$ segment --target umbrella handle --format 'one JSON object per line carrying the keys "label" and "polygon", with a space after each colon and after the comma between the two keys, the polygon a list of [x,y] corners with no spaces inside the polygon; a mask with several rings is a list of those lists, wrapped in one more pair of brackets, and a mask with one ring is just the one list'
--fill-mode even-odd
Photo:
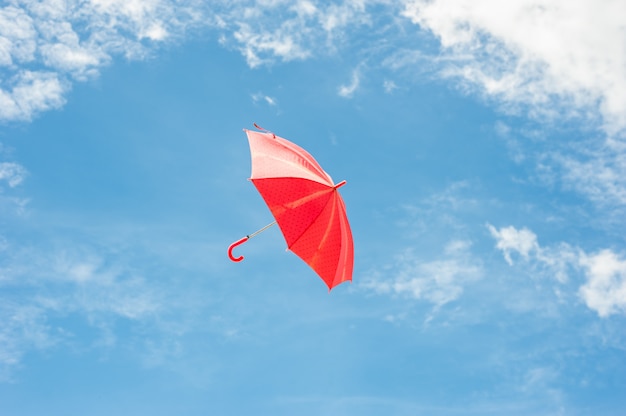
{"label": "umbrella handle", "polygon": [[243,260],[245,256],[234,257],[232,251],[235,247],[240,245],[246,242],[249,238],[250,237],[246,236],[238,240],[230,245],[228,249],[228,255],[231,261],[235,262],[239,262]]}
{"label": "umbrella handle", "polygon": [[230,259],[234,262],[241,262],[244,258],[243,256],[235,257],[233,256],[232,251],[235,247],[242,244],[251,238],[264,231],[277,223],[275,221],[271,223],[252,233],[231,244],[228,249],[228,255]]}

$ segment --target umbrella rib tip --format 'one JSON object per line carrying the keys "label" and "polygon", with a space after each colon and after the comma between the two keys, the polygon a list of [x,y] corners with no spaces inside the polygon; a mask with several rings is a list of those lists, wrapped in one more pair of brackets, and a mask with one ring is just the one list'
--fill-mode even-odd
{"label": "umbrella rib tip", "polygon": [[344,180],[340,182],[334,186],[334,189],[337,189],[346,184],[347,182],[348,181]]}

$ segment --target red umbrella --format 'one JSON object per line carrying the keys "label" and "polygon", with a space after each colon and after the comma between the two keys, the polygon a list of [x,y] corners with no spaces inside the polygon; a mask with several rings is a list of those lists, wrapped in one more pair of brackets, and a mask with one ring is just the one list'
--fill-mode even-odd
{"label": "red umbrella", "polygon": [[276,221],[237,241],[228,248],[228,255],[232,261],[241,261],[243,256],[235,258],[232,253],[233,248],[243,243],[252,237],[277,223],[281,230],[289,249],[309,265],[322,279],[330,289],[343,282],[352,280],[353,262],[353,241],[344,203],[337,189],[347,183],[345,181],[335,184],[331,178],[308,152],[291,142],[255,125],[261,132],[244,130],[248,137],[251,152],[252,168],[251,180],[270,209]]}

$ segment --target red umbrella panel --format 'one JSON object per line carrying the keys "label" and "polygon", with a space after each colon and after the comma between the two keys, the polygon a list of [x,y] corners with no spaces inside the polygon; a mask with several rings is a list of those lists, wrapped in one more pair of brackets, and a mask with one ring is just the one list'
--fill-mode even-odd
{"label": "red umbrella panel", "polygon": [[251,152],[252,168],[251,180],[259,192],[272,213],[276,221],[260,230],[241,239],[231,245],[227,251],[232,261],[242,261],[243,256],[235,258],[232,254],[232,249],[262,231],[277,223],[281,230],[287,244],[288,249],[297,255],[317,273],[330,289],[343,282],[352,280],[353,262],[354,257],[352,236],[344,202],[337,189],[346,183],[346,180],[335,185],[332,179],[309,153],[293,143],[270,132],[244,130],[248,138]]}

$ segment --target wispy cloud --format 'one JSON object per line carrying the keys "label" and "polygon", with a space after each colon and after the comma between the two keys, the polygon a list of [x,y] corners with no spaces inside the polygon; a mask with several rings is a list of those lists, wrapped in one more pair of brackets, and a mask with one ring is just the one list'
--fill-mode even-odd
{"label": "wispy cloud", "polygon": [[556,217],[552,217],[548,220],[571,221],[573,226],[576,221],[584,221],[597,229],[601,229],[609,235],[620,235],[619,231],[626,225],[626,146],[623,139],[607,136],[601,132],[592,133],[591,137],[584,137],[589,132],[583,126],[580,132],[577,125],[573,128],[566,127],[566,135],[560,135],[558,130],[553,136],[544,128],[530,123],[520,128],[498,121],[494,127],[494,131],[504,142],[509,152],[509,156],[522,170],[515,177],[516,181],[534,186],[541,186],[555,193]]}
{"label": "wispy cloud", "polygon": [[569,152],[561,152],[554,155],[555,167],[562,167],[561,179],[566,187],[577,191],[587,197],[601,208],[619,209],[620,214],[626,210],[626,143],[620,140],[609,138],[600,143],[586,143],[580,146],[580,150]]}
{"label": "wispy cloud", "polygon": [[344,41],[346,29],[371,24],[371,15],[367,7],[384,2],[376,0],[357,0],[328,2],[301,0],[295,1],[277,0],[260,2],[246,1],[236,3],[220,12],[218,18],[224,31],[221,40],[224,45],[231,45],[241,51],[251,67],[272,63],[276,60],[285,61],[300,60],[334,51]]}
{"label": "wispy cloud", "polygon": [[422,258],[410,248],[395,256],[393,263],[376,272],[361,285],[364,289],[373,291],[378,294],[386,294],[403,296],[418,300],[424,300],[438,308],[461,297],[465,285],[482,278],[483,270],[481,263],[470,254],[470,241],[454,240],[448,243],[444,249],[441,257],[435,260]]}
{"label": "wispy cloud", "polygon": [[13,162],[0,162],[0,181],[5,180],[10,187],[15,187],[21,183],[24,179],[27,173],[26,169],[17,163]]}
{"label": "wispy cloud", "polygon": [[277,106],[277,102],[276,98],[272,97],[261,92],[259,92],[252,94],[251,97],[254,103],[257,103],[262,102],[270,106]]}
{"label": "wispy cloud", "polygon": [[50,328],[46,320],[44,311],[35,305],[28,305],[8,301],[2,298],[0,308],[0,382],[11,381],[12,371],[15,366],[19,365],[25,353],[34,349],[44,349],[52,347],[57,341],[60,335]]}
{"label": "wispy cloud", "polygon": [[[310,56],[310,52],[302,47],[300,40],[298,38],[298,32],[288,27],[283,22],[283,26],[273,30],[258,32],[246,22],[241,22],[238,29],[233,34],[235,41],[240,45],[239,49],[245,57],[249,66],[253,68],[272,61],[276,56],[284,61],[301,60]],[[222,38],[224,44],[226,38]],[[271,58],[264,58],[268,56]]]}
{"label": "wispy cloud", "polygon": [[398,87],[394,81],[385,79],[383,83],[383,87],[386,93],[391,93],[398,88]]}
{"label": "wispy cloud", "polygon": [[85,80],[97,76],[102,67],[108,65],[117,57],[140,59],[149,55],[164,42],[175,42],[194,28],[209,28],[219,32],[221,44],[241,51],[250,67],[281,61],[301,60],[335,51],[342,42],[348,42],[344,32],[351,27],[367,26],[371,24],[370,6],[385,3],[378,0],[325,2],[304,0],[294,1],[243,1],[209,5],[198,0],[93,0],[72,4],[51,0],[12,0],[0,9],[0,115],[0,121],[28,121],[41,112],[61,108],[73,82]]}
{"label": "wispy cloud", "polygon": [[583,132],[572,130],[572,137],[560,137],[558,130],[553,136],[544,128],[531,125],[515,128],[499,120],[494,127],[494,131],[503,141],[512,160],[523,169],[524,175],[517,175],[516,180],[544,187],[578,199],[580,203],[576,209],[580,209],[584,200],[591,202],[584,204],[594,223],[606,228],[616,228],[626,226],[626,144],[623,139],[592,133],[591,137],[584,137],[586,132],[583,126]]}
{"label": "wispy cloud", "polygon": [[[0,163],[0,214],[3,215],[10,213],[9,215],[25,213],[25,208],[28,203],[28,199],[20,196],[16,188],[24,181],[28,174],[28,172],[21,164],[14,162],[5,161]],[[0,142],[0,156],[3,152],[3,148]],[[1,253],[3,244],[0,244],[0,253]],[[0,280],[2,280],[1,275]]]}
{"label": "wispy cloud", "polygon": [[360,71],[356,68],[352,73],[351,79],[348,84],[340,85],[337,92],[341,97],[347,98],[351,98],[356,91],[359,87],[360,83]]}
{"label": "wispy cloud", "polygon": [[0,11],[0,121],[29,120],[38,113],[61,107],[65,102],[65,94],[70,90],[72,80],[84,80],[97,74],[101,67],[110,63],[114,56],[119,55],[128,58],[139,58],[147,55],[154,43],[175,37],[200,21],[200,13],[194,0],[178,2],[169,0],[131,1],[111,0],[107,1],[95,0],[73,4],[50,0],[41,1],[29,0],[22,1],[10,0]]}
{"label": "wispy cloud", "polygon": [[162,309],[162,297],[158,290],[146,282],[145,278],[123,264],[104,260],[102,256],[84,248],[78,250],[64,249],[47,252],[33,247],[13,247],[10,241],[3,239],[2,258],[0,265],[0,362],[0,379],[11,378],[12,369],[19,364],[23,356],[30,351],[50,348],[73,339],[71,326],[58,323],[71,317],[81,319],[98,330],[98,339],[84,341],[110,347],[115,344],[115,335],[110,329],[116,321],[121,320],[146,324],[155,321],[157,315]]}
{"label": "wispy cloud", "polygon": [[569,280],[569,270],[577,265],[580,252],[564,242],[553,246],[547,247],[541,246],[538,242],[536,234],[527,228],[518,229],[512,226],[504,227],[497,229],[490,224],[486,224],[492,236],[496,241],[496,247],[502,251],[506,261],[512,267],[514,263],[511,255],[516,254],[520,256],[524,263],[533,265],[532,276],[542,278],[551,278],[563,284]]}
{"label": "wispy cloud", "polygon": [[568,284],[570,274],[582,272],[585,282],[577,290],[578,296],[583,300],[587,307],[594,311],[603,318],[620,313],[626,314],[626,260],[620,254],[608,249],[604,249],[594,254],[589,254],[579,248],[574,248],[564,243],[549,247],[543,247],[538,244],[536,235],[531,231],[525,228],[519,230],[511,226],[497,229],[491,225],[487,225],[496,242],[496,247],[502,251],[507,262],[513,267],[511,254],[515,253],[521,256],[525,265],[529,265],[531,273],[538,277],[553,277],[561,284]]}

